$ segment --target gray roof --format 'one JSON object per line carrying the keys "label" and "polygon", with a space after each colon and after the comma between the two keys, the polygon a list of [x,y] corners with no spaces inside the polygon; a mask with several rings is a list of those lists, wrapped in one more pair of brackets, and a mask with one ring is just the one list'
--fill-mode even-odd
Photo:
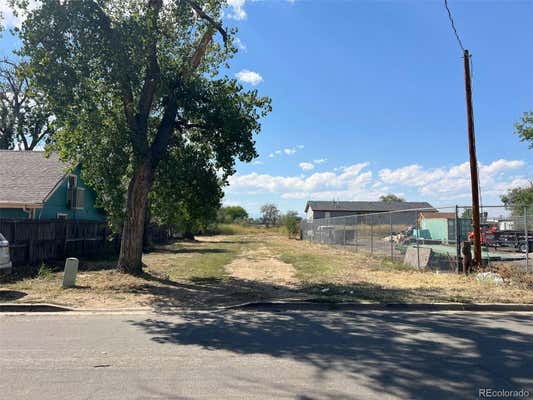
{"label": "gray roof", "polygon": [[42,203],[65,175],[68,169],[67,165],[59,161],[57,155],[52,154],[49,158],[45,157],[45,153],[38,151],[18,151],[0,150],[0,207],[2,203],[13,203],[29,205]]}
{"label": "gray roof", "polygon": [[380,212],[395,211],[413,209],[434,209],[432,205],[426,202],[394,202],[372,201],[308,201],[305,209],[306,213],[309,207],[314,211],[328,211],[361,212],[371,213],[374,212]]}

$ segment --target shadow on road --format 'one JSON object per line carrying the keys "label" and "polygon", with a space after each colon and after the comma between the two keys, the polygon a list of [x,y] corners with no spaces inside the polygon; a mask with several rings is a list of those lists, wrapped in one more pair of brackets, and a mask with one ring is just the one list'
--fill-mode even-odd
{"label": "shadow on road", "polygon": [[[532,390],[533,355],[531,349],[533,333],[524,331],[524,326],[531,326],[531,315],[499,315],[495,318],[488,314],[417,313],[283,312],[218,312],[179,312],[179,319],[156,318],[130,322],[142,329],[157,343],[200,346],[210,350],[225,350],[242,355],[258,354],[291,359],[313,366],[316,371],[314,379],[325,381],[329,373],[340,373],[375,393],[413,399],[477,398],[479,388],[492,388],[516,390],[523,388]],[[331,396],[328,392],[294,393],[295,388],[285,387],[281,381],[276,390],[286,390],[292,397],[303,400],[319,398],[361,399],[357,393]]]}

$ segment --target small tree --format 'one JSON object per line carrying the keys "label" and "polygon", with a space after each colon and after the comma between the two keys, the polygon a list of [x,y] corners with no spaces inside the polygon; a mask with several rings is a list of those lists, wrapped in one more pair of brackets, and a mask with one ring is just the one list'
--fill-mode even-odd
{"label": "small tree", "polygon": [[278,224],[280,217],[280,212],[276,205],[271,203],[266,203],[268,204],[263,205],[260,210],[261,212],[261,217],[262,221],[267,227],[272,226]]}
{"label": "small tree", "polygon": [[461,218],[468,219],[472,219],[473,215],[472,210],[471,208],[467,208],[462,212],[461,217]]}
{"label": "small tree", "polygon": [[217,221],[221,223],[231,223],[239,221],[246,221],[248,218],[248,213],[243,207],[239,206],[227,206],[220,208],[218,214]]}
{"label": "small tree", "polygon": [[300,228],[301,217],[299,217],[297,211],[289,211],[281,217],[281,222],[287,231],[289,239],[298,235]]}
{"label": "small tree", "polygon": [[406,201],[402,198],[393,194],[386,194],[388,195],[384,195],[380,196],[380,200],[383,202],[402,202]]}
{"label": "small tree", "polygon": [[533,211],[533,181],[531,181],[528,187],[519,188],[515,188],[510,190],[505,194],[500,197],[505,206],[511,209],[513,215],[523,215],[524,207],[528,207],[529,212]]}
{"label": "small tree", "polygon": [[533,149],[533,111],[529,111],[524,113],[519,122],[515,123],[515,133],[519,136],[521,141],[529,142],[529,148]]}

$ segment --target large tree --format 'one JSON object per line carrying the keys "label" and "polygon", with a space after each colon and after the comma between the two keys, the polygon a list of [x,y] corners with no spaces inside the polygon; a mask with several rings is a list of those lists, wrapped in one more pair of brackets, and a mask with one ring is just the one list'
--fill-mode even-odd
{"label": "large tree", "polygon": [[380,200],[383,202],[402,202],[406,201],[402,198],[394,194],[386,194],[388,195],[384,195],[380,196]]}
{"label": "large tree", "polygon": [[524,211],[524,208],[528,207],[528,214],[533,211],[533,180],[528,186],[519,188],[514,188],[507,191],[508,192],[500,197],[504,205],[512,211],[513,215],[523,215]]}
{"label": "large tree", "polygon": [[[28,11],[19,33],[23,44],[20,54],[28,60],[35,81],[44,92],[56,115],[58,130],[54,137],[54,145],[64,159],[82,163],[84,178],[103,195],[101,201],[108,211],[124,215],[121,247],[118,265],[120,271],[137,274],[142,271],[143,232],[149,194],[165,169],[157,170],[173,151],[191,145],[208,156],[223,182],[234,172],[235,157],[248,162],[257,156],[252,135],[260,130],[260,118],[270,110],[270,100],[259,96],[256,91],[246,91],[233,79],[222,76],[219,69],[237,52],[232,42],[235,31],[223,29],[220,20],[226,2],[218,0],[63,0],[42,0],[35,9]],[[26,0],[11,0],[20,7],[25,7]],[[125,206],[120,205],[125,196]]]}
{"label": "large tree", "polygon": [[42,94],[33,85],[29,78],[27,65],[23,62],[16,63],[8,60],[0,60],[0,149],[12,149],[16,147],[25,150],[34,150],[39,144],[43,144],[50,136],[53,131],[52,127],[53,117],[51,112],[47,106]]}
{"label": "large tree", "polygon": [[533,111],[529,111],[524,113],[519,122],[515,123],[515,133],[519,136],[521,141],[529,142],[529,148],[533,149]]}
{"label": "large tree", "polygon": [[275,204],[271,203],[267,203],[267,204],[262,205],[260,210],[261,214],[261,219],[266,226],[268,227],[272,225],[276,225],[279,222],[280,218],[280,212],[278,208]]}
{"label": "large tree", "polygon": [[228,206],[220,208],[217,217],[217,221],[221,223],[232,223],[238,221],[246,221],[249,216],[247,212],[243,207],[237,205],[235,206]]}

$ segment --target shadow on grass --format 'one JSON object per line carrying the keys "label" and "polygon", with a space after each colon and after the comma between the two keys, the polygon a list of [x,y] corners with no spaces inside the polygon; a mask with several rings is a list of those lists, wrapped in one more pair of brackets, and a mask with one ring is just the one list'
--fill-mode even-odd
{"label": "shadow on grass", "polygon": [[176,254],[199,254],[220,253],[227,253],[228,250],[220,248],[179,248],[175,249],[169,248],[156,248],[150,253],[153,254],[161,253]]}
{"label": "shadow on grass", "polygon": [[[255,395],[261,398],[332,399],[393,398],[426,399],[477,398],[479,388],[493,388],[510,390],[531,389],[532,381],[533,353],[529,350],[533,339],[529,315],[498,315],[463,313],[450,313],[292,312],[189,312],[178,312],[175,317],[160,316],[131,323],[146,333],[152,341],[165,345],[198,346],[211,351],[223,350],[239,355],[265,355],[275,358],[269,362],[276,364],[275,359],[293,360],[312,368],[312,375],[308,385],[292,386],[284,380],[271,384],[268,373],[264,379],[252,379],[243,374],[234,376],[226,385],[235,385],[235,391],[253,387]],[[345,384],[333,388],[327,384],[333,375]]]}

